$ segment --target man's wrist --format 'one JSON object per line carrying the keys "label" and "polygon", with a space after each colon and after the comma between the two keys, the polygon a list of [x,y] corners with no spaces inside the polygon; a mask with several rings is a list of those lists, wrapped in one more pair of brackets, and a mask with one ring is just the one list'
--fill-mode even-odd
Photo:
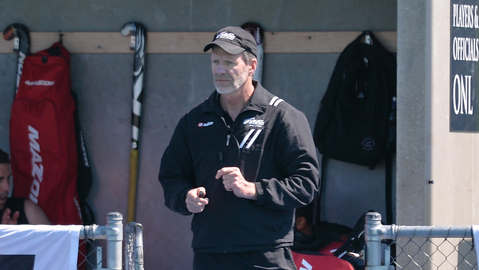
{"label": "man's wrist", "polygon": [[256,183],[252,182],[247,182],[249,192],[248,197],[248,199],[255,200],[259,199],[258,198],[258,194],[256,186]]}

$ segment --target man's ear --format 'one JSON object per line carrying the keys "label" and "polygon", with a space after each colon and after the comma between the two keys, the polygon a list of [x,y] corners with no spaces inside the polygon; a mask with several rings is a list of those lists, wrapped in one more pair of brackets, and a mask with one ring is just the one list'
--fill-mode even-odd
{"label": "man's ear", "polygon": [[257,63],[258,63],[257,59],[252,59],[250,65],[249,75],[251,75],[251,77],[254,73],[257,67]]}
{"label": "man's ear", "polygon": [[301,216],[296,218],[296,229],[300,230],[304,229],[307,225],[307,221],[305,217],[304,217]]}

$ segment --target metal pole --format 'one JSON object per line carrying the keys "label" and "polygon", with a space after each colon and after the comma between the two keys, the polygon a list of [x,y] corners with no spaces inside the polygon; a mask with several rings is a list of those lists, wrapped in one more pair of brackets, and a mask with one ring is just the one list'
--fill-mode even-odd
{"label": "metal pole", "polygon": [[113,269],[122,270],[122,251],[123,229],[123,223],[122,225],[123,218],[122,214],[117,212],[113,212],[108,214],[107,223],[106,228],[107,226],[107,240],[106,238],[107,244],[107,265],[108,269]]}
{"label": "metal pole", "polygon": [[382,252],[382,248],[381,244],[382,236],[386,233],[381,223],[381,215],[376,212],[371,212],[366,214],[365,221],[365,270],[386,270],[390,269],[389,265],[382,265],[381,258]]}
{"label": "metal pole", "polygon": [[135,237],[136,241],[135,242],[135,255],[136,253],[135,260],[135,266],[136,270],[143,270],[144,268],[144,263],[143,242],[143,228],[141,224],[140,223],[136,223],[135,230]]}
{"label": "metal pole", "polygon": [[[144,270],[143,247],[143,227],[141,223],[131,222],[126,225],[125,230],[125,269],[128,270],[132,269],[137,270]],[[132,259],[132,254],[134,256]]]}

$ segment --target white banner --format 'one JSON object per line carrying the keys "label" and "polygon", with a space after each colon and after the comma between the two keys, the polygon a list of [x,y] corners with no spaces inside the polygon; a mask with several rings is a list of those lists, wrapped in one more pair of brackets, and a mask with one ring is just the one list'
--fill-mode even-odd
{"label": "white banner", "polygon": [[76,270],[77,266],[79,243],[79,233],[82,228],[82,225],[0,225],[0,270],[8,269],[25,270],[61,269]]}

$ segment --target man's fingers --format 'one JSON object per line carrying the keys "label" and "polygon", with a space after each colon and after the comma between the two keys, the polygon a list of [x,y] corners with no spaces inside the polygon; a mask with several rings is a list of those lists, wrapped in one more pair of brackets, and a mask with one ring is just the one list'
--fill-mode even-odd
{"label": "man's fingers", "polygon": [[11,213],[11,211],[8,207],[4,212],[3,216],[2,217],[2,224],[9,224],[13,225],[18,224],[18,219],[20,214],[19,211],[16,211],[13,216],[14,217],[10,217]]}
{"label": "man's fingers", "polygon": [[218,170],[216,175],[215,178],[218,179],[226,175],[232,174],[236,174],[241,175],[241,173],[238,167],[224,167],[219,170]]}
{"label": "man's fingers", "polygon": [[205,207],[209,202],[208,198],[204,198],[205,195],[206,197],[206,190],[203,186],[199,188],[191,189],[187,194],[185,202],[187,207],[190,212],[194,213],[198,213],[203,211]]}
{"label": "man's fingers", "polygon": [[219,170],[218,170],[216,175],[215,177],[216,179],[220,179],[225,173],[224,172],[224,168],[223,168]]}
{"label": "man's fingers", "polygon": [[9,208],[7,208],[4,212],[2,218],[2,224],[8,224],[10,220],[10,212],[11,212]]}
{"label": "man's fingers", "polygon": [[11,219],[14,224],[18,224],[18,219],[20,214],[19,211],[16,211],[13,216],[12,219]]}
{"label": "man's fingers", "polygon": [[206,189],[204,187],[201,187],[197,188],[197,196],[201,198],[205,198],[206,194]]}

